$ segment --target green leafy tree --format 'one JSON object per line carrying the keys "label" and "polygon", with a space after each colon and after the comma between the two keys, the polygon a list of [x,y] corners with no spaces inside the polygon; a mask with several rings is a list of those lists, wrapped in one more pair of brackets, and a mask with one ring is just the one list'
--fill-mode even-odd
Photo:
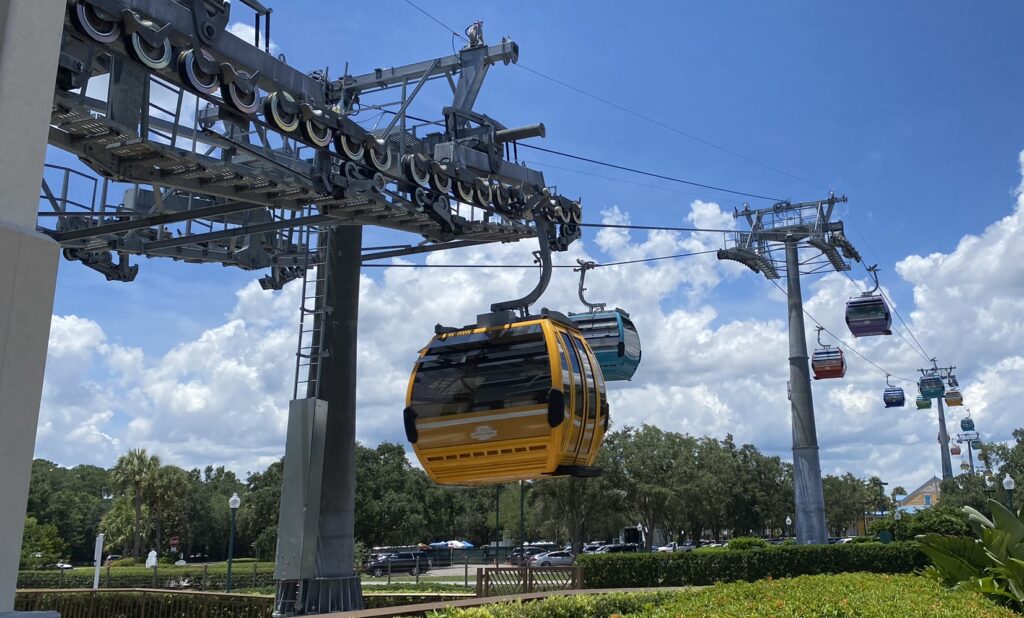
{"label": "green leafy tree", "polygon": [[169,547],[169,538],[176,535],[184,527],[185,513],[185,497],[189,489],[189,478],[187,472],[176,466],[165,464],[154,471],[146,489],[146,497],[153,534],[153,547],[162,555],[164,548]]}
{"label": "green leafy tree", "polygon": [[53,565],[60,560],[66,550],[66,546],[60,537],[56,526],[49,524],[41,524],[33,517],[26,517],[19,565],[20,569],[38,569]]}
{"label": "green leafy tree", "polygon": [[403,447],[393,443],[381,443],[375,450],[357,445],[356,462],[357,489],[355,536],[369,546],[410,544],[420,542],[430,535],[426,513],[426,499],[431,485],[423,472],[413,468],[407,458]]}
{"label": "green leafy tree", "polygon": [[152,482],[155,472],[160,466],[159,458],[148,454],[145,449],[132,449],[119,458],[112,472],[112,479],[116,487],[129,494],[132,498],[134,509],[134,516],[132,537],[133,541],[133,557],[138,558],[142,556],[144,538],[143,523],[143,500]]}
{"label": "green leafy tree", "polygon": [[996,489],[988,487],[984,478],[978,475],[960,474],[941,482],[940,487],[941,502],[945,507],[958,508],[965,506],[969,506],[982,512],[988,512],[987,501]]}
{"label": "green leafy tree", "polygon": [[283,476],[283,459],[273,463],[264,471],[249,474],[246,482],[247,486],[238,515],[239,544],[251,547],[259,560],[274,558],[276,543],[281,491]]}
{"label": "green leafy tree", "polygon": [[826,519],[832,536],[842,536],[860,518],[864,515],[865,511],[876,499],[875,490],[869,490],[867,484],[850,473],[841,476],[827,475],[823,478],[823,488]]}

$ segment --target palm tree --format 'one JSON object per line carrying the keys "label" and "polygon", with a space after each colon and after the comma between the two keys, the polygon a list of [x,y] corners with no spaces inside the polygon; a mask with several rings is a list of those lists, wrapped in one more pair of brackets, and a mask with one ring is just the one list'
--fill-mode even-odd
{"label": "palm tree", "polygon": [[149,455],[145,449],[132,449],[119,458],[112,472],[112,479],[115,485],[124,492],[132,495],[134,507],[134,519],[132,529],[132,536],[134,540],[134,549],[133,556],[137,559],[141,556],[143,537],[141,527],[143,515],[143,496],[152,480],[155,472],[160,466],[160,461],[158,457]]}
{"label": "palm tree", "polygon": [[163,545],[163,525],[168,519],[168,515],[176,510],[180,511],[182,507],[178,504],[188,489],[188,475],[184,470],[172,465],[167,465],[155,469],[146,488],[146,501],[149,507],[149,517],[152,521],[152,528],[154,533],[155,545],[159,550]]}

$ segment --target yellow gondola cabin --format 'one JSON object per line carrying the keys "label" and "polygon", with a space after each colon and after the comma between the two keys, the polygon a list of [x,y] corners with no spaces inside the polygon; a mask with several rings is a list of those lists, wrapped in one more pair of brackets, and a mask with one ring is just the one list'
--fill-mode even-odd
{"label": "yellow gondola cabin", "polygon": [[479,485],[556,476],[592,476],[599,472],[592,465],[607,429],[608,413],[603,375],[591,349],[572,321],[555,311],[494,325],[474,325],[461,330],[441,328],[420,355],[410,379],[404,416],[406,434],[423,468],[434,482],[445,485]]}

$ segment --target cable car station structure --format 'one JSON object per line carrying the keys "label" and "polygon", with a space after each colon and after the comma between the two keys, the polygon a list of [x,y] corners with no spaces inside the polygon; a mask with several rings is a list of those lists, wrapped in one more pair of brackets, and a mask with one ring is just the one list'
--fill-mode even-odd
{"label": "cable car station structure", "polygon": [[[0,613],[12,606],[58,255],[102,273],[110,281],[132,281],[139,273],[133,255],[270,270],[259,282],[266,289],[279,289],[290,280],[303,279],[294,398],[290,405],[278,542],[276,615],[298,615],[360,608],[362,597],[353,557],[356,336],[359,272],[362,261],[479,244],[537,238],[543,252],[564,250],[579,237],[580,204],[551,192],[542,173],[510,160],[508,144],[546,134],[543,124],[511,129],[473,109],[489,68],[518,60],[518,46],[508,39],[487,46],[477,28],[466,47],[448,56],[408,65],[331,78],[325,69],[306,74],[269,54],[270,11],[257,0],[231,4],[217,0],[11,0],[0,7],[0,122],[6,142],[0,148],[0,251],[9,267],[0,280],[0,371],[2,492],[0,554]],[[406,110],[429,81],[451,87],[451,101],[436,122],[414,124]],[[416,234],[421,242],[363,252],[361,247],[364,224]],[[103,178],[92,178],[65,167],[44,164],[46,142],[74,156]],[[256,38],[251,44],[224,30],[243,6],[255,12]],[[369,131],[355,121],[367,109],[389,116],[386,125]],[[85,87],[107,81],[105,98]]]}

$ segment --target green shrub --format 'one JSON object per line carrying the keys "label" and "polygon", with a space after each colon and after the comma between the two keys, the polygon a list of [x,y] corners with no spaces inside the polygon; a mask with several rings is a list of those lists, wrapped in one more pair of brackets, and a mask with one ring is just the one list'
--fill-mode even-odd
{"label": "green shrub", "polygon": [[109,562],[109,566],[114,567],[127,567],[139,565],[145,563],[143,562],[131,557],[121,558],[117,560]]}
{"label": "green shrub", "polygon": [[947,591],[928,579],[916,576],[855,574],[806,576],[782,580],[767,580],[751,583],[720,584],[702,590],[673,592],[625,593],[555,597],[531,603],[506,603],[466,609],[451,608],[430,614],[436,618],[586,618],[593,616],[629,616],[637,618],[666,618],[680,616],[727,617],[794,617],[815,616],[835,618],[930,618],[936,616],[957,617],[1012,618],[1016,615],[981,596],[961,591]]}
{"label": "green shrub", "polygon": [[877,537],[867,536],[857,536],[852,538],[851,543],[855,544],[872,543],[878,543],[880,542]]}
{"label": "green shrub", "polygon": [[926,575],[948,586],[983,593],[1020,611],[1024,611],[1024,523],[1019,514],[1012,512],[997,501],[989,500],[989,509],[992,513],[992,521],[970,506],[964,506],[963,510],[976,537],[929,534],[918,537],[922,551],[930,557],[934,564],[925,570]]}
{"label": "green shrub", "polygon": [[763,539],[755,537],[736,537],[729,541],[726,547],[728,550],[739,551],[767,547],[768,543]]}
{"label": "green shrub", "polygon": [[[104,588],[186,588],[212,590],[224,590],[226,586],[226,563],[207,564],[204,581],[204,564],[192,564],[181,566],[171,566],[159,565],[155,574],[153,569],[137,566],[101,569],[100,586]],[[48,588],[91,588],[93,579],[93,568],[84,567],[66,571],[49,570],[35,571],[19,571],[17,587],[21,589]],[[236,588],[273,585],[273,562],[233,564],[233,583]]]}
{"label": "green shrub", "polygon": [[911,543],[894,543],[887,545],[867,544],[776,546],[744,551],[692,552],[685,553],[593,554],[580,556],[577,563],[584,567],[584,582],[586,588],[606,588],[707,585],[722,581],[753,581],[769,577],[776,578],[828,573],[864,572],[877,573],[910,573],[928,566],[928,559]]}
{"label": "green shrub", "polygon": [[93,598],[90,592],[35,593],[22,591],[16,594],[15,611],[57,611],[62,616],[203,616],[209,618],[270,618],[273,610],[273,597],[244,596],[240,595],[221,596],[168,592],[120,592],[101,591]]}

